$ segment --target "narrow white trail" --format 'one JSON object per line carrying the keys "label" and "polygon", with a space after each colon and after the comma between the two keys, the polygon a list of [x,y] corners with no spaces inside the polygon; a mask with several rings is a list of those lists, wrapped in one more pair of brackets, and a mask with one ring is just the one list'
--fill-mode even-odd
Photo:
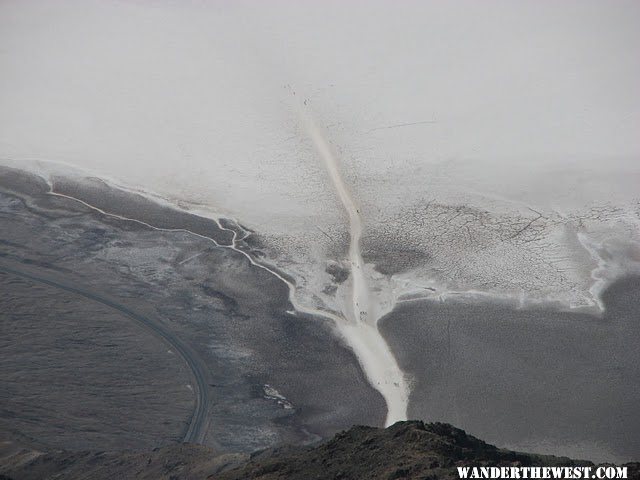
{"label": "narrow white trail", "polygon": [[387,411],[386,426],[407,418],[407,412],[409,389],[406,379],[387,343],[380,333],[377,324],[383,309],[376,300],[376,295],[372,295],[368,286],[364,263],[361,253],[362,221],[359,209],[344,181],[340,173],[337,159],[322,133],[301,105],[297,105],[306,129],[324,163],[328,173],[349,218],[350,234],[349,257],[351,268],[351,304],[342,321],[336,322],[336,327],[356,355],[371,385],[379,391],[386,401]]}

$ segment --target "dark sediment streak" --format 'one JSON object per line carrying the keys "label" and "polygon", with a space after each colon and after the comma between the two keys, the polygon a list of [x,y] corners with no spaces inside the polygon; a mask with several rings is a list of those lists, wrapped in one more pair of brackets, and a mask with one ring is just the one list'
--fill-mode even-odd
{"label": "dark sediment streak", "polygon": [[53,192],[79,199],[110,214],[131,218],[150,224],[157,228],[172,229],[184,229],[213,239],[218,243],[224,245],[232,244],[232,232],[220,228],[215,221],[159,204],[139,194],[114,189],[100,179],[92,178],[79,180],[67,178],[55,177],[53,181]]}

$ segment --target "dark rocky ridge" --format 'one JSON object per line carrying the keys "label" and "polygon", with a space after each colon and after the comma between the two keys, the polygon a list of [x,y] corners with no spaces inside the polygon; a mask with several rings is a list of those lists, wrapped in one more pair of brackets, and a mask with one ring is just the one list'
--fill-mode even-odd
{"label": "dark rocky ridge", "polygon": [[[257,452],[251,455],[228,455],[215,456],[211,448],[189,444],[182,444],[165,447],[148,452],[69,452],[61,451],[46,453],[24,450],[15,451],[0,458],[0,473],[12,479],[89,478],[98,480],[115,478],[130,479],[195,479],[228,480],[250,479],[271,480],[281,479],[300,480],[323,479],[357,480],[362,479],[441,479],[458,478],[456,466],[492,467],[529,466],[594,466],[591,462],[560,457],[536,455],[499,449],[476,438],[448,424],[410,421],[397,423],[386,429],[358,426],[337,434],[333,439],[312,447],[278,447]],[[629,479],[640,479],[640,463],[626,463]]]}

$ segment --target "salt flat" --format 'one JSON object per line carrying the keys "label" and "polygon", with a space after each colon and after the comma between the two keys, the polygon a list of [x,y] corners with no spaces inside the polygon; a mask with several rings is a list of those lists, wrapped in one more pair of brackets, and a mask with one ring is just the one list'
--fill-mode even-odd
{"label": "salt flat", "polygon": [[157,5],[68,1],[68,8],[55,8],[44,2],[3,2],[1,67],[6,73],[0,81],[0,154],[3,163],[49,170],[53,160],[193,208],[234,217],[268,237],[269,254],[298,280],[300,296],[311,305],[316,297],[336,310],[340,307],[332,297],[322,294],[327,259],[341,261],[346,247],[347,217],[296,110],[301,101],[335,151],[343,175],[362,211],[365,258],[371,265],[392,263],[404,273],[392,283],[397,295],[430,285],[446,291],[478,290],[505,295],[524,295],[538,301],[552,298],[577,306],[594,306],[589,270],[600,261],[576,243],[576,231],[585,234],[607,258],[617,255],[608,238],[638,242],[638,173],[640,102],[633,87],[640,81],[640,64],[633,45],[640,45],[637,2],[567,2],[561,6],[536,2],[512,5],[495,2],[485,6],[468,1],[445,6],[436,2],[407,2],[400,8],[391,3],[296,5],[285,2],[266,5],[254,2],[222,6],[218,3],[162,2]]}

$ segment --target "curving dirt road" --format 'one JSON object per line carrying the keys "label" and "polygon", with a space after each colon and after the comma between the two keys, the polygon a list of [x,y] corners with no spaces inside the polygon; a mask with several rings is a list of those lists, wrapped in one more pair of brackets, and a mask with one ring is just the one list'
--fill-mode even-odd
{"label": "curving dirt road", "polygon": [[79,295],[113,309],[131,319],[165,342],[182,357],[191,371],[195,380],[195,407],[187,429],[183,437],[183,442],[198,443],[203,443],[207,430],[209,399],[206,379],[207,375],[207,370],[195,352],[182,342],[160,322],[152,318],[144,316],[113,300],[104,295],[83,288],[79,288],[69,283],[52,278],[53,276],[38,269],[34,269],[30,266],[26,267],[30,272],[0,263],[0,271],[18,276]]}

